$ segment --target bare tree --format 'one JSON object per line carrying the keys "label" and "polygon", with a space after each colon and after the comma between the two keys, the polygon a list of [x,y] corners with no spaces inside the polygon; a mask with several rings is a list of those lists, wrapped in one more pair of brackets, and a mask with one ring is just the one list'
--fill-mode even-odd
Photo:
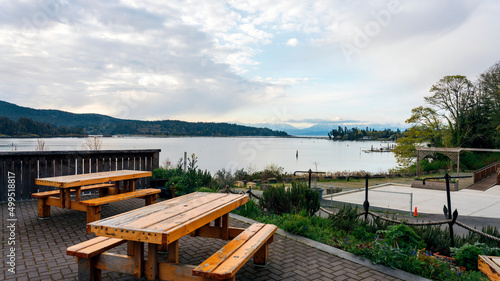
{"label": "bare tree", "polygon": [[91,136],[86,138],[85,139],[85,140],[82,146],[83,146],[84,149],[89,150],[101,150],[102,144],[102,137],[100,136]]}
{"label": "bare tree", "polygon": [[46,144],[44,140],[40,139],[38,139],[37,142],[37,147],[34,149],[37,151],[45,151],[49,150],[47,145]]}

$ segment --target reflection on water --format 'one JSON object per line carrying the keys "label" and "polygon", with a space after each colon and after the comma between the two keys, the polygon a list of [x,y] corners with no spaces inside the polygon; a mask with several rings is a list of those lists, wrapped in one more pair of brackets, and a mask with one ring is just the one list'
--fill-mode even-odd
{"label": "reflection on water", "polygon": [[[374,141],[332,141],[324,139],[300,138],[275,138],[241,137],[214,138],[210,137],[176,137],[168,138],[146,137],[112,137],[103,139],[102,150],[161,149],[160,162],[163,166],[168,160],[174,166],[186,151],[189,157],[193,152],[198,158],[198,168],[208,170],[213,173],[220,169],[233,170],[242,168],[252,171],[262,170],[268,165],[273,164],[283,167],[286,172],[292,173],[297,170],[306,170],[310,169],[327,172],[346,171],[357,171],[362,170],[374,173],[384,172],[397,166],[393,153],[387,152],[380,152],[366,153],[362,151],[372,148],[386,147],[390,143]],[[56,151],[63,150],[83,150],[84,138],[44,138],[48,150]],[[0,140],[0,151],[27,151],[34,150],[37,146],[37,139],[5,138]]]}

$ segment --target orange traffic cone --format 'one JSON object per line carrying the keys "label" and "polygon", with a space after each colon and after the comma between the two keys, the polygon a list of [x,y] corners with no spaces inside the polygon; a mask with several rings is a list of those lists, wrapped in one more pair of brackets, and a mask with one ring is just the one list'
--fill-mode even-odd
{"label": "orange traffic cone", "polygon": [[415,207],[414,214],[413,214],[415,217],[418,216],[417,209],[417,207]]}

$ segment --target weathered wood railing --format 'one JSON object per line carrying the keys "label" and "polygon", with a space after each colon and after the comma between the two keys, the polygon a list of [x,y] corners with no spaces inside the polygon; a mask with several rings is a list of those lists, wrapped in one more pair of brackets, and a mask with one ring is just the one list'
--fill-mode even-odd
{"label": "weathered wood railing", "polygon": [[[50,177],[67,175],[82,174],[116,170],[138,170],[151,171],[159,166],[159,157],[160,149],[156,150],[112,150],[90,151],[41,151],[19,152],[0,152],[0,202],[8,201],[8,197],[15,197],[15,201],[31,199],[31,194],[37,192],[50,190],[50,187],[38,186],[34,184],[36,178]],[[149,179],[139,179],[136,184],[136,188],[144,188],[149,186]]]}
{"label": "weathered wood railing", "polygon": [[487,177],[496,173],[498,168],[500,168],[500,162],[495,162],[478,170],[474,171],[474,183],[478,182]]}

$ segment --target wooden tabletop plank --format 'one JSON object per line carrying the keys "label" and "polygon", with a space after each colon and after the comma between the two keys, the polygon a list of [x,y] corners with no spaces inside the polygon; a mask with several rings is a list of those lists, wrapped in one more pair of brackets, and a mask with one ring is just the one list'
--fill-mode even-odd
{"label": "wooden tabletop plank", "polygon": [[500,267],[500,257],[491,257],[491,260]]}
{"label": "wooden tabletop plank", "polygon": [[[150,230],[160,230],[165,231],[174,227],[187,223],[192,220],[196,220],[198,217],[203,216],[207,213],[211,212],[232,202],[240,198],[235,198],[226,194],[226,196],[216,198],[216,200],[210,200],[208,204],[200,204],[196,206],[191,205],[190,208],[183,209],[179,216],[172,217],[171,219],[166,220],[162,220],[155,224],[150,225],[143,228]],[[201,200],[209,197],[209,195],[205,196]]]}
{"label": "wooden tabletop plank", "polygon": [[189,220],[186,219],[184,223],[180,223],[176,226],[172,228],[163,230],[166,235],[166,240],[161,243],[170,243],[177,240],[201,227],[222,216],[227,214],[231,211],[244,204],[249,200],[247,195],[244,196],[240,195],[240,197],[233,200],[224,205],[223,205],[211,210],[208,210],[201,215],[199,214],[193,218]]}
{"label": "wooden tabletop plank", "polygon": [[[133,241],[147,242],[161,244],[171,243],[210,222],[211,221],[228,213],[232,210],[248,202],[248,195],[223,194],[205,193],[194,193],[188,195],[158,203],[138,209],[106,219],[88,224],[88,229],[92,232],[99,236],[115,237]],[[191,209],[190,211],[183,210],[179,215],[173,216],[170,210],[174,208],[181,208],[185,205],[189,205]],[[155,214],[161,217],[163,212],[163,217],[154,224],[150,224],[153,220]],[[207,202],[202,198],[212,198],[212,201],[203,205],[199,206],[201,202]]]}
{"label": "wooden tabletop plank", "polygon": [[139,220],[150,215],[158,213],[164,210],[172,208],[178,205],[184,204],[192,200],[196,200],[201,197],[206,196],[206,194],[202,193],[192,193],[187,195],[178,197],[151,205],[140,208],[123,213],[107,218],[94,222],[88,224],[94,226],[99,226],[104,225],[109,227],[122,226],[134,221]]}
{"label": "wooden tabletop plank", "polygon": [[[196,208],[199,208],[200,206],[217,204],[221,198],[223,198],[227,195],[223,194],[213,193],[190,201],[183,204],[179,204],[170,208],[154,213],[150,213],[150,215],[141,218],[123,226],[125,227],[138,228],[149,228],[154,225],[158,225],[159,223],[168,222],[172,221],[175,217],[180,218],[176,220],[175,224],[182,223],[185,219],[184,217],[186,212],[189,212]],[[150,228],[153,229],[158,229],[156,228]]]}
{"label": "wooden tabletop plank", "polygon": [[40,185],[49,186],[53,186],[61,188],[66,188],[79,186],[114,181],[127,180],[148,177],[152,176],[152,172],[148,171],[126,170],[121,170],[117,171],[112,171],[95,173],[75,175],[61,176],[57,177],[41,178],[35,180],[35,184]]}

